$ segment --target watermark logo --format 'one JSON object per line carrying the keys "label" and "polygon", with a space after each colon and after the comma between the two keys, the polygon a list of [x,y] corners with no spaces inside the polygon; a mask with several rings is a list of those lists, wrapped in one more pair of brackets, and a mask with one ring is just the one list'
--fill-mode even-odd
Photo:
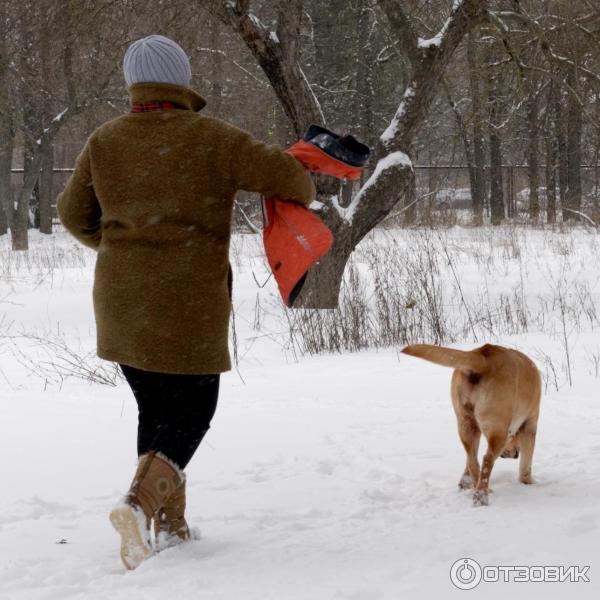
{"label": "watermark logo", "polygon": [[472,558],[461,558],[453,563],[450,570],[450,577],[453,584],[461,590],[471,590],[478,586],[482,581],[495,583],[500,582],[509,583],[528,582],[573,583],[590,582],[588,574],[590,566],[556,566],[552,565],[540,566],[507,565],[497,566],[482,566]]}
{"label": "watermark logo", "polygon": [[465,590],[469,590],[475,588],[481,582],[483,573],[481,566],[474,559],[468,558],[463,558],[458,560],[452,565],[450,573],[451,580],[454,585],[460,589]]}

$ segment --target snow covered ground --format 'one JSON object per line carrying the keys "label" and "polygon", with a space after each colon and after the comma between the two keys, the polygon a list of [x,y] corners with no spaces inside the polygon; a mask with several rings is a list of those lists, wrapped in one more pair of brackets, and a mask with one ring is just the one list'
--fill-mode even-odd
{"label": "snow covered ground", "polygon": [[[220,404],[211,430],[189,468],[188,521],[202,530],[202,539],[159,553],[134,572],[125,572],[118,557],[118,540],[106,517],[112,505],[127,488],[135,466],[136,407],[128,387],[120,381],[115,388],[74,378],[52,378],[55,367],[44,363],[52,351],[43,340],[64,341],[79,357],[95,347],[90,295],[94,254],[78,247],[64,235],[33,238],[28,256],[9,255],[7,238],[0,238],[0,474],[0,596],[3,600],[156,598],[374,600],[403,598],[459,598],[465,596],[497,598],[597,598],[600,591],[600,394],[598,314],[600,310],[600,264],[596,236],[585,232],[500,231],[455,229],[443,235],[453,254],[460,287],[471,307],[497,290],[520,289],[529,299],[530,312],[542,311],[524,333],[486,339],[522,349],[538,359],[546,384],[534,463],[535,486],[519,485],[516,461],[499,460],[493,475],[490,507],[473,508],[468,493],[458,491],[457,484],[464,462],[449,398],[450,371],[398,354],[398,348],[304,357],[292,344],[272,282],[259,289],[266,277],[256,238],[237,237],[234,244],[235,296],[239,367],[223,377]],[[485,565],[589,565],[589,583],[481,583],[473,592],[457,590],[449,579],[451,564],[465,556]],[[569,320],[558,319],[556,284],[559,273],[567,278]],[[391,234],[402,247],[411,247],[415,233]],[[457,280],[446,271],[448,288]],[[464,306],[455,305],[452,314],[464,312]],[[499,260],[490,271],[490,256]],[[475,345],[466,338],[461,348]],[[544,332],[534,327],[544,321]]]}

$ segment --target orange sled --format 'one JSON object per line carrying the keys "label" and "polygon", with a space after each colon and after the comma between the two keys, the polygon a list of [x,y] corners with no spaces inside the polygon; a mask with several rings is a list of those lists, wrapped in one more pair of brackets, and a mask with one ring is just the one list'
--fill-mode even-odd
{"label": "orange sled", "polygon": [[[263,199],[263,238],[267,259],[285,304],[292,307],[302,288],[309,270],[313,266],[330,250],[333,242],[333,235],[326,225],[310,210],[296,203],[275,196]],[[319,126],[311,125],[303,139],[286,150],[310,171],[332,176],[342,179],[357,179],[366,166],[370,150],[351,136],[339,136]]]}

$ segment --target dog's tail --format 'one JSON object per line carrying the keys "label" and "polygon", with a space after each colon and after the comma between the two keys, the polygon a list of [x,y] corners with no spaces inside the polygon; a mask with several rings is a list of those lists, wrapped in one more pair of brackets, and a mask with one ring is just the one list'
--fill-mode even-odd
{"label": "dog's tail", "polygon": [[471,351],[463,351],[437,346],[425,344],[416,344],[405,347],[402,352],[440,365],[457,369],[468,375],[475,374],[481,374],[486,370],[487,362],[486,358],[479,349]]}

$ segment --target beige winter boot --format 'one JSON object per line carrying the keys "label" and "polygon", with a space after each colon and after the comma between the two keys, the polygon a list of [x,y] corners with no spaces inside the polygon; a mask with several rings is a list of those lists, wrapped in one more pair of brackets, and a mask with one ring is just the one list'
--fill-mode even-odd
{"label": "beige winter boot", "polygon": [[134,569],[152,554],[152,548],[150,541],[150,523],[153,515],[163,508],[166,501],[183,482],[183,474],[176,466],[163,456],[152,452],[139,457],[138,467],[130,488],[123,501],[114,508],[110,514],[111,523],[121,536],[121,557],[124,564],[128,569]]}
{"label": "beige winter boot", "polygon": [[184,517],[186,505],[186,482],[184,476],[182,482],[174,491],[166,501],[163,506],[154,516],[154,530],[156,538],[157,547],[163,549],[177,544],[190,539],[191,535],[190,530]]}

